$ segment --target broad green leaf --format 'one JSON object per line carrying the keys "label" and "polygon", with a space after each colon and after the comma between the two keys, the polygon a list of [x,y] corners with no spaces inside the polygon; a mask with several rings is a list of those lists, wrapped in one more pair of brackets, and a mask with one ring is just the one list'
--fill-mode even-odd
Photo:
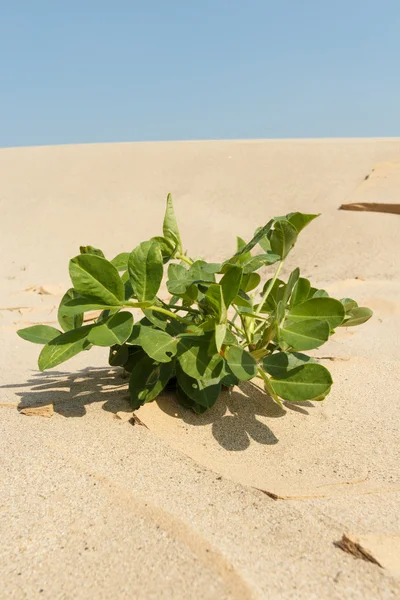
{"label": "broad green leaf", "polygon": [[356,326],[364,323],[370,319],[373,315],[373,311],[366,307],[355,307],[347,313],[345,321],[341,324],[343,327]]}
{"label": "broad green leaf", "polygon": [[137,361],[132,370],[129,383],[130,399],[132,405],[135,410],[144,404],[153,400],[159,395],[166,385],[173,374],[174,370],[174,362],[163,363],[159,363],[148,356],[144,355]]}
{"label": "broad green leaf", "polygon": [[288,372],[296,368],[304,366],[304,364],[315,363],[314,359],[304,354],[293,352],[294,353],[278,352],[279,353],[274,353],[265,357],[261,360],[261,364],[264,371],[265,371],[277,379],[284,377]]}
{"label": "broad green leaf", "polygon": [[251,354],[238,346],[229,346],[224,354],[229,368],[232,372],[239,380],[246,381],[254,378],[257,374],[257,364]]}
{"label": "broad green leaf", "polygon": [[83,254],[90,254],[102,257],[103,258],[105,258],[104,254],[101,250],[89,245],[87,246],[80,246],[80,253]]}
{"label": "broad green leaf", "polygon": [[91,345],[87,338],[87,337],[93,326],[89,325],[63,333],[46,344],[39,355],[38,364],[40,371],[52,368],[62,363],[76,355]]}
{"label": "broad green leaf", "polygon": [[223,368],[224,361],[220,355],[215,353],[210,355],[209,351],[210,345],[215,343],[213,331],[202,336],[189,336],[181,337],[178,342],[177,354],[179,363],[181,367],[186,374],[195,379],[214,379],[219,377]]}
{"label": "broad green leaf", "polygon": [[216,351],[219,352],[225,340],[227,331],[227,327],[226,324],[216,324],[215,327],[215,337]]}
{"label": "broad green leaf", "polygon": [[189,277],[189,273],[185,266],[178,264],[171,263],[168,268],[168,278],[167,285],[168,291],[172,294],[180,296],[186,293],[187,288],[191,285],[191,278]]}
{"label": "broad green leaf", "polygon": [[63,313],[68,316],[82,315],[82,322],[83,320],[83,313],[88,311],[99,310],[113,310],[118,309],[120,305],[108,305],[100,302],[95,298],[79,296],[67,301],[63,306]]}
{"label": "broad green leaf", "polygon": [[203,272],[211,274],[215,274],[220,272],[222,266],[221,263],[210,263],[204,262],[202,269]]}
{"label": "broad green leaf", "polygon": [[[157,311],[152,310],[148,309],[143,309],[144,314],[148,322],[152,324],[157,328],[162,330],[173,336],[177,335],[180,333],[184,332],[187,326],[185,323],[182,323],[177,320]],[[142,319],[141,323],[146,324]]]}
{"label": "broad green leaf", "polygon": [[174,210],[172,198],[171,194],[168,194],[167,198],[167,202],[163,225],[163,234],[166,239],[170,241],[175,248],[176,244],[178,252],[182,253],[182,244],[180,234],[175,215]]}
{"label": "broad green leaf", "polygon": [[22,339],[29,341],[33,343],[41,344],[45,344],[62,334],[62,332],[53,327],[45,325],[35,325],[30,327],[29,327],[18,330],[17,333]]}
{"label": "broad green leaf", "polygon": [[[282,280],[276,279],[262,307],[261,312],[269,313],[275,311],[278,303],[282,300],[284,293],[286,285]],[[264,294],[269,286],[272,280],[270,279],[265,283],[262,294]]]}
{"label": "broad green leaf", "polygon": [[233,345],[237,344],[237,340],[234,334],[228,329],[226,329],[226,333],[224,341],[225,346],[226,345]]}
{"label": "broad green leaf", "polygon": [[282,321],[285,315],[285,305],[281,299],[277,304],[275,314],[275,320],[277,324],[280,324]]}
{"label": "broad green leaf", "polygon": [[240,266],[234,266],[228,270],[220,280],[220,284],[222,291],[224,302],[227,309],[233,301],[237,295],[241,286],[241,283],[243,271]]}
{"label": "broad green leaf", "polygon": [[163,259],[164,264],[174,257],[177,250],[178,243],[173,244],[171,240],[161,236],[152,237],[150,241],[154,241],[158,243],[160,247]]}
{"label": "broad green leaf", "polygon": [[344,298],[339,301],[343,304],[343,305],[347,314],[349,312],[353,309],[357,307],[358,307],[358,305],[356,301],[350,298]]}
{"label": "broad green leaf", "polygon": [[328,340],[330,332],[330,328],[327,321],[320,321],[313,319],[307,319],[292,323],[286,323],[279,330],[280,339],[283,340],[291,347],[295,350],[300,351],[309,350],[317,348]]}
{"label": "broad green leaf", "polygon": [[226,306],[225,305],[222,286],[218,284],[211,284],[208,289],[204,301],[206,305],[210,306],[213,312],[217,317],[219,322],[222,323],[226,322],[227,316]]}
{"label": "broad green leaf", "polygon": [[141,302],[154,300],[160,287],[163,275],[163,260],[160,247],[158,243],[154,241],[145,241],[140,244],[131,252],[128,263],[128,267],[130,278],[136,298]]}
{"label": "broad green leaf", "polygon": [[70,301],[80,297],[74,289],[70,288],[64,295],[60,303],[58,310],[58,321],[64,332],[81,327],[83,323],[83,311],[76,314],[70,314],[66,308],[66,304]]}
{"label": "broad green leaf", "polygon": [[270,253],[266,253],[268,254],[263,254],[252,257],[248,261],[243,261],[242,265],[244,274],[248,274],[252,272],[256,271],[262,267],[271,265],[275,263],[280,260],[280,256],[276,254]]}
{"label": "broad green leaf", "polygon": [[207,408],[211,408],[217,400],[221,390],[221,382],[217,379],[210,380],[200,379],[198,380],[187,375],[181,368],[177,367],[176,371],[177,379],[179,386],[188,397],[198,404]]}
{"label": "broad green leaf", "polygon": [[312,221],[320,215],[318,214],[307,214],[298,212],[289,213],[286,217],[288,221],[295,227],[298,233],[299,233]]}
{"label": "broad green leaf", "polygon": [[166,332],[149,326],[144,326],[141,324],[136,324],[128,343],[141,346],[148,356],[159,362],[165,363],[170,362],[177,352],[177,340]]}
{"label": "broad green leaf", "polygon": [[125,345],[125,344],[121,346],[117,344],[110,347],[109,358],[109,366],[119,366],[123,367],[127,362],[129,358],[129,347]]}
{"label": "broad green leaf", "polygon": [[99,256],[88,254],[83,254],[76,257],[71,260],[69,269],[71,280],[76,291],[83,296],[88,296],[96,299],[100,304],[115,306],[124,300],[124,287],[117,270],[112,264],[105,259]]}
{"label": "broad green leaf", "polygon": [[[191,266],[188,272],[190,280],[194,282],[198,281],[205,282],[215,282],[215,277],[214,273],[218,272],[219,268],[215,271],[213,263],[208,263],[202,260],[196,260]],[[215,265],[216,267],[220,267],[220,265]]]}
{"label": "broad green leaf", "polygon": [[146,354],[140,346],[127,346],[128,350],[128,358],[127,362],[123,365],[124,369],[130,373],[132,373],[133,370],[140,361],[147,356]]}
{"label": "broad green leaf", "polygon": [[318,289],[313,295],[312,297],[314,298],[329,297],[329,295],[327,291],[323,289]]}
{"label": "broad green leaf", "polygon": [[244,292],[248,292],[251,291],[256,288],[259,284],[261,280],[260,274],[256,273],[249,273],[243,275],[241,283],[241,288]]}
{"label": "broad green leaf", "polygon": [[261,239],[269,232],[274,222],[275,221],[271,220],[263,227],[258,229],[257,230],[253,238],[248,243],[243,246],[235,253],[234,258],[239,256],[247,253],[251,251],[254,246],[258,244]]}
{"label": "broad green leaf", "polygon": [[179,404],[185,408],[191,410],[197,414],[201,414],[208,410],[208,406],[203,406],[197,403],[188,396],[178,384],[176,390],[177,399]]}
{"label": "broad green leaf", "polygon": [[222,385],[225,386],[229,388],[239,384],[239,380],[233,373],[230,369],[227,363],[225,361],[224,368],[224,369],[221,375],[222,377],[220,380]]}
{"label": "broad green leaf", "polygon": [[284,289],[284,291],[282,299],[283,304],[286,305],[292,293],[293,289],[299,278],[300,272],[299,268],[295,268],[297,269],[293,270],[289,277],[288,283],[286,285]]}
{"label": "broad green leaf", "polygon": [[131,313],[127,312],[118,312],[100,323],[95,325],[94,326],[89,333],[88,338],[89,342],[97,346],[111,346],[117,344],[122,345],[128,339],[131,334],[133,326],[133,317]]}
{"label": "broad green leaf", "polygon": [[273,253],[279,255],[283,259],[285,258],[293,247],[297,239],[298,234],[296,228],[288,222],[284,220],[275,222],[273,230],[270,235],[271,248]]}
{"label": "broad green leaf", "polygon": [[111,260],[111,264],[113,264],[118,271],[127,271],[128,267],[129,253],[127,252],[122,252],[115,257]]}
{"label": "broad green leaf", "polygon": [[239,313],[246,313],[253,312],[253,304],[251,298],[245,293],[241,290],[239,290],[239,292],[233,303],[236,309]]}
{"label": "broad green leaf", "polygon": [[309,400],[317,400],[325,397],[330,390],[332,383],[332,378],[328,370],[322,365],[315,363],[307,363],[291,370],[279,378],[272,377],[269,382],[273,390],[277,395],[285,400],[295,402]]}
{"label": "broad green leaf", "polygon": [[292,321],[296,321],[310,319],[314,319],[328,322],[331,330],[340,325],[343,321],[345,317],[345,311],[341,302],[335,299],[326,297],[315,298],[312,298],[298,305],[291,308],[288,317]]}
{"label": "broad green leaf", "polygon": [[306,301],[309,297],[311,285],[309,280],[305,278],[300,277],[295,284],[291,295],[290,302],[290,306],[292,307],[302,303]]}
{"label": "broad green leaf", "polygon": [[[269,241],[268,235],[264,235],[259,241],[258,243],[261,248],[267,253],[271,253],[271,251],[272,253],[270,239]],[[257,233],[258,229],[256,232]]]}

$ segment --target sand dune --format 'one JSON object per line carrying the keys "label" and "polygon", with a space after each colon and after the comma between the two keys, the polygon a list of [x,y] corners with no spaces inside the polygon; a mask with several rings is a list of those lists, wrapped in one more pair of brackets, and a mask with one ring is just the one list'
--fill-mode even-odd
{"label": "sand dune", "polygon": [[[2,340],[0,375],[0,473],[3,484],[0,490],[1,579],[4,598],[294,598],[393,598],[400,594],[398,568],[391,559],[381,566],[348,555],[333,544],[350,532],[382,557],[393,557],[400,532],[399,513],[400,488],[399,457],[400,290],[399,221],[395,214],[338,211],[340,204],[355,202],[399,203],[400,140],[300,140],[126,144],[0,149],[1,202],[0,325]],[[67,263],[83,243],[101,247],[108,257],[133,248],[141,239],[159,234],[167,191],[173,193],[184,242],[191,255],[217,260],[234,248],[236,234],[246,237],[272,216],[298,209],[322,214],[302,236],[286,266],[284,276],[297,264],[303,273],[338,297],[352,296],[374,309],[374,318],[362,328],[343,330],[316,354],[333,373],[335,384],[331,394],[322,404],[285,405],[283,410],[273,405],[250,384],[223,394],[214,409],[200,418],[180,408],[166,395],[136,413],[147,428],[131,424],[125,382],[106,367],[106,352],[98,347],[45,374],[36,370],[38,348],[16,337],[15,330],[29,324],[56,321],[56,307],[68,283]],[[54,406],[52,418],[21,415],[17,406]]]}

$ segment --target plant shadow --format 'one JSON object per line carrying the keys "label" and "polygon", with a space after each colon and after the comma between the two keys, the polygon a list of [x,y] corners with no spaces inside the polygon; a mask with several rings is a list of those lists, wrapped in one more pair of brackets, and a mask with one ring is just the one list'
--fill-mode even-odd
{"label": "plant shadow", "polygon": [[[284,402],[281,408],[262,390],[256,385],[250,382],[242,382],[240,386],[228,391],[222,391],[214,407],[200,415],[179,406],[174,393],[164,392],[156,400],[158,407],[169,416],[181,419],[190,426],[206,426],[211,424],[213,436],[220,446],[228,451],[243,451],[248,448],[252,440],[260,444],[269,445],[277,444],[279,440],[268,425],[256,417],[265,417],[269,419],[282,418],[290,410],[309,415],[307,408],[314,406],[309,402]],[[0,388],[15,389],[20,401],[18,408],[37,407],[52,404],[55,412],[67,418],[85,417],[89,405],[101,402],[103,411],[115,414],[119,412],[133,413],[129,401],[128,382],[119,369],[107,368],[93,368],[89,367],[74,373],[55,371],[46,374],[36,373],[23,384],[13,384],[0,386]]]}
{"label": "plant shadow", "polygon": [[36,373],[23,384],[2,385],[1,388],[16,388],[16,394],[21,399],[18,408],[35,407],[52,404],[55,412],[67,418],[82,417],[87,413],[87,406],[97,402],[103,402],[102,409],[115,414],[122,411],[132,412],[132,408],[129,403],[129,396],[127,388],[127,380],[122,377],[119,370],[107,368],[92,368],[88,367],[73,374],[68,372],[56,371],[46,374]]}
{"label": "plant shadow", "polygon": [[279,440],[268,425],[256,417],[266,417],[270,419],[280,418],[286,415],[288,409],[308,415],[308,408],[314,405],[308,401],[296,403],[283,402],[283,408],[275,403],[272,398],[256,385],[250,382],[241,382],[240,387],[236,387],[231,390],[221,392],[217,402],[211,409],[200,415],[179,406],[176,400],[166,393],[159,396],[156,401],[160,409],[173,418],[180,418],[186,423],[192,426],[203,426],[212,425],[212,434],[221,447],[229,451],[244,451],[249,447],[252,440],[260,444],[269,445],[277,444]]}

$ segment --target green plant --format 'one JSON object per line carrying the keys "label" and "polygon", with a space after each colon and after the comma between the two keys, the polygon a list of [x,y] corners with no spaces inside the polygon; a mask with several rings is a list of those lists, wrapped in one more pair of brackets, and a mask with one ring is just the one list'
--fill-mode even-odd
{"label": "green plant", "polygon": [[[167,385],[176,388],[178,403],[200,414],[214,405],[223,386],[231,386],[257,377],[261,379],[267,393],[280,405],[282,399],[289,401],[322,400],[330,391],[332,380],[329,370],[302,352],[317,348],[324,344],[337,327],[358,325],[368,320],[373,313],[367,308],[361,308],[350,298],[338,300],[329,297],[326,291],[312,287],[308,279],[301,277],[298,267],[291,273],[286,283],[279,278],[280,271],[299,234],[317,215],[297,212],[271,219],[248,243],[237,237],[237,251],[225,261],[217,264],[189,258],[183,249],[170,194],[168,195],[162,235],[141,243],[130,253],[122,253],[109,262],[101,251],[90,246],[81,247],[80,254],[70,261],[69,270],[73,286],[62,298],[58,312],[58,320],[62,331],[45,325],[37,325],[17,331],[23,339],[43,345],[38,362],[41,371],[52,368],[94,345],[109,347],[109,365],[123,367],[130,375],[130,398],[134,409],[155,399]],[[167,263],[168,267],[167,288],[171,296],[169,301],[158,296]],[[262,283],[258,269],[275,264],[275,271],[270,279]],[[83,324],[84,312],[100,309],[100,315],[90,324]],[[135,324],[131,308],[141,308],[144,317]],[[257,246],[260,253],[252,253]]]}

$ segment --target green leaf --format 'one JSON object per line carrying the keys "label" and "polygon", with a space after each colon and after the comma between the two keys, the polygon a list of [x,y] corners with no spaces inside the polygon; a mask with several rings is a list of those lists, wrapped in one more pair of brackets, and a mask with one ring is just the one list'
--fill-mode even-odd
{"label": "green leaf", "polygon": [[[212,263],[208,263],[202,260],[196,260],[191,266],[188,272],[190,280],[193,282],[215,282],[215,277],[214,273],[218,272],[220,266]],[[217,272],[215,269],[217,266]]]}
{"label": "green leaf", "polygon": [[145,241],[140,244],[131,252],[128,263],[129,273],[134,292],[139,302],[146,301],[153,301],[156,296],[162,281],[163,273],[163,260],[160,247],[158,243],[153,241]]}
{"label": "green leaf", "polygon": [[232,372],[239,380],[246,381],[254,378],[257,374],[257,364],[251,354],[238,346],[229,346],[224,354],[229,368]]}
{"label": "green leaf", "polygon": [[227,318],[227,314],[226,307],[224,301],[223,291],[221,285],[217,284],[211,284],[208,289],[206,293],[204,303],[210,307],[220,323],[225,322]]}
{"label": "green leaf", "polygon": [[[282,300],[284,293],[286,285],[282,280],[276,279],[271,289],[267,298],[262,307],[261,312],[269,313],[275,311],[278,303]],[[263,295],[270,284],[272,280],[270,278],[265,284],[263,290]]]}
{"label": "green leaf", "polygon": [[65,305],[70,301],[80,297],[74,289],[70,288],[64,295],[60,303],[58,310],[58,321],[64,332],[81,327],[83,323],[83,311],[75,314],[71,315]]}
{"label": "green leaf", "polygon": [[202,406],[190,398],[183,390],[178,384],[176,390],[177,399],[179,404],[185,408],[191,410],[197,414],[201,414],[205,412],[208,408],[207,406]]}
{"label": "green leaf", "polygon": [[308,363],[315,363],[316,361],[312,358],[304,354],[295,352],[291,353],[281,352],[274,353],[267,356],[262,359],[261,364],[264,371],[265,371],[277,379],[283,377],[290,371],[296,368],[301,367]]}
{"label": "green leaf", "polygon": [[329,297],[329,295],[327,291],[323,289],[318,289],[318,290],[314,292],[312,297],[314,298]]}
{"label": "green leaf", "polygon": [[80,253],[83,254],[90,254],[102,257],[103,258],[105,258],[104,254],[101,250],[89,245],[87,246],[80,246]]}
{"label": "green leaf", "polygon": [[373,311],[366,307],[356,307],[351,310],[346,315],[347,319],[340,325],[344,327],[356,326],[364,323],[370,319],[373,315]]}
{"label": "green leaf", "polygon": [[180,296],[185,294],[188,287],[191,285],[192,281],[189,276],[189,272],[184,265],[171,263],[168,268],[168,277],[167,286],[169,293]]}
{"label": "green leaf", "polygon": [[290,300],[290,306],[292,307],[302,303],[306,301],[309,297],[311,287],[310,282],[308,279],[300,277],[294,285]]}
{"label": "green leaf", "polygon": [[182,369],[178,367],[176,373],[179,387],[182,389],[185,394],[197,404],[206,408],[211,408],[217,400],[221,390],[221,381],[217,379],[209,380],[200,379],[198,380],[187,375]]}
{"label": "green leaf", "polygon": [[297,239],[298,234],[296,228],[287,221],[283,220],[274,223],[274,229],[271,233],[270,238],[272,253],[279,255],[283,259],[285,258],[293,247]]}
{"label": "green leaf", "polygon": [[100,302],[95,298],[79,296],[67,301],[63,306],[63,313],[67,316],[82,315],[82,322],[83,320],[83,313],[88,311],[99,310],[111,310],[118,309],[119,305],[108,305]]}
{"label": "green leaf", "polygon": [[275,263],[280,260],[280,256],[276,254],[270,253],[265,254],[257,255],[242,263],[244,275],[255,271],[265,266],[269,266]]}
{"label": "green leaf", "polygon": [[90,344],[87,337],[92,327],[93,326],[89,325],[63,333],[46,344],[43,348],[39,356],[38,364],[40,371],[53,368],[71,358],[87,348]]}
{"label": "green leaf", "polygon": [[110,347],[109,358],[109,366],[119,366],[123,367],[127,362],[129,358],[129,347],[125,344],[121,346],[117,344]]}
{"label": "green leaf", "polygon": [[216,324],[215,327],[215,337],[216,351],[219,352],[225,340],[227,331],[227,327],[224,323],[222,324]]}
{"label": "green leaf", "polygon": [[284,303],[285,307],[292,293],[293,289],[299,278],[300,272],[300,268],[295,268],[297,269],[293,270],[289,277],[288,283],[286,284],[283,295],[282,299],[283,305]]}
{"label": "green leaf", "polygon": [[124,299],[124,287],[117,270],[113,265],[102,257],[90,254],[83,254],[76,257],[71,260],[69,270],[71,279],[74,287],[77,292],[82,295],[94,298],[101,304],[114,306],[120,304]]}
{"label": "green leaf", "polygon": [[234,334],[228,329],[226,329],[226,333],[224,341],[225,346],[226,345],[233,345],[237,344],[237,340]]}
{"label": "green leaf", "polygon": [[350,298],[344,298],[339,301],[343,304],[343,305],[347,314],[349,312],[353,309],[358,307],[358,305],[356,301]]}
{"label": "green leaf", "polygon": [[338,326],[343,322],[345,315],[345,311],[341,302],[335,299],[326,297],[318,297],[316,298],[312,298],[303,303],[293,307],[290,310],[288,318],[292,321],[296,321],[310,319],[322,320],[328,322],[331,330]]}
{"label": "green leaf", "polygon": [[174,370],[174,362],[163,363],[159,363],[148,356],[144,355],[137,361],[132,370],[129,385],[131,404],[135,410],[144,404],[153,400],[159,395],[166,385],[173,374]]}
{"label": "green leaf", "polygon": [[319,347],[328,340],[330,332],[330,328],[327,321],[321,321],[314,319],[308,319],[286,324],[279,329],[279,337],[295,350],[301,351],[314,349]]}
{"label": "green leaf", "polygon": [[289,222],[295,227],[298,233],[299,233],[312,221],[320,215],[318,214],[308,214],[297,212],[292,212],[294,213],[289,213],[286,217]]}
{"label": "green leaf", "polygon": [[296,368],[292,369],[282,376],[278,378],[272,377],[269,382],[273,390],[277,395],[285,400],[295,402],[309,400],[319,400],[325,397],[330,390],[332,383],[332,378],[328,370],[322,365],[315,363],[307,363]]}
{"label": "green leaf", "polygon": [[181,253],[182,251],[182,244],[180,234],[175,215],[174,210],[172,198],[171,194],[168,194],[167,198],[167,202],[165,215],[163,225],[163,234],[166,239],[171,241],[172,245],[177,247],[178,252]]}
{"label": "green leaf", "polygon": [[216,353],[210,355],[209,350],[216,342],[212,331],[201,336],[187,336],[179,338],[177,353],[179,363],[186,374],[196,379],[214,379],[219,377],[223,368],[224,361],[220,355]]}
{"label": "green leaf", "polygon": [[256,288],[259,284],[261,280],[260,274],[256,273],[249,273],[243,275],[241,283],[241,288],[244,292],[248,292],[251,291]]}
{"label": "green leaf", "polygon": [[163,259],[164,264],[168,262],[169,260],[173,258],[177,250],[178,242],[174,243],[170,240],[161,236],[152,237],[150,241],[154,241],[159,244]]}
{"label": "green leaf", "polygon": [[131,313],[127,312],[118,312],[100,323],[93,326],[88,336],[89,342],[97,346],[111,346],[117,344],[122,345],[128,339],[131,334],[133,326],[133,317]]}
{"label": "green leaf", "polygon": [[177,339],[173,337],[166,332],[149,326],[145,326],[141,324],[136,324],[128,343],[141,346],[148,356],[159,362],[165,363],[170,362],[177,352]]}
{"label": "green leaf", "polygon": [[130,254],[127,252],[122,252],[115,257],[111,260],[111,264],[119,271],[127,271],[128,267],[128,262]]}
{"label": "green leaf", "polygon": [[262,238],[267,235],[272,226],[275,221],[271,220],[263,227],[258,229],[257,230],[253,238],[248,243],[243,246],[235,253],[234,258],[247,253],[251,251],[254,246],[259,243]]}
{"label": "green leaf", "polygon": [[223,299],[227,309],[233,301],[237,295],[241,286],[241,282],[242,278],[243,270],[240,266],[233,266],[223,276],[220,281],[220,285],[222,289]]}
{"label": "green leaf", "polygon": [[18,330],[17,333],[22,339],[29,341],[33,343],[41,344],[45,344],[62,334],[62,332],[53,327],[45,325],[35,325],[30,327],[29,327]]}

